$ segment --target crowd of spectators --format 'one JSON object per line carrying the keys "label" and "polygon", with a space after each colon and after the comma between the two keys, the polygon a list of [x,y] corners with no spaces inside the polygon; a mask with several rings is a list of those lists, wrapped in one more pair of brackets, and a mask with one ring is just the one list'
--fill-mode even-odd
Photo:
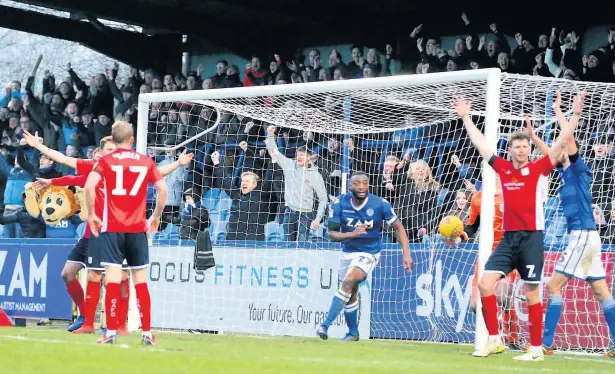
{"label": "crowd of spectators", "polygon": [[[373,135],[345,135],[337,133],[317,133],[276,126],[245,116],[191,103],[166,102],[152,104],[148,116],[148,155],[161,165],[174,162],[180,152],[195,152],[193,163],[166,176],[170,194],[164,213],[160,236],[194,239],[199,231],[209,230],[214,240],[297,241],[325,240],[329,203],[341,192],[343,171],[363,170],[371,176],[372,192],[388,199],[406,227],[410,240],[415,243],[433,240],[440,217],[451,214],[466,219],[472,194],[481,188],[478,156],[464,139],[461,123],[434,124],[420,128]],[[203,77],[204,65],[187,74],[132,70],[123,84],[118,81],[118,64],[86,82],[68,64],[66,76],[60,81],[48,72],[44,72],[41,95],[34,95],[35,77],[29,77],[23,89],[19,81],[12,82],[0,100],[0,188],[1,192],[0,238],[31,237],[74,237],[77,217],[50,236],[50,229],[24,212],[23,192],[25,184],[37,178],[48,178],[75,173],[71,168],[57,164],[21,143],[23,131],[38,132],[46,146],[59,150],[72,157],[90,158],[103,137],[110,135],[112,123],[117,120],[129,121],[137,132],[137,98],[141,93],[283,84],[378,77],[392,74],[392,62],[399,56],[390,44],[381,50],[354,45],[348,57],[334,49],[327,57],[314,48],[305,56],[284,59],[276,54],[265,60],[255,57],[242,69],[223,60],[217,61],[215,76]],[[454,49],[445,52],[438,37],[423,34],[421,24],[412,30],[409,42],[414,52],[414,64],[394,73],[412,74],[496,67],[505,72],[598,82],[615,82],[615,29],[606,30],[605,47],[582,56],[577,33],[553,29],[531,41],[519,32],[514,37],[516,45],[512,46],[494,23],[483,37],[464,13],[461,18],[467,28],[466,35],[456,39]],[[611,237],[615,211],[613,182],[614,158],[611,151],[612,133],[597,135],[583,150],[593,171],[596,221],[605,237]],[[560,244],[566,234],[554,187],[547,205],[547,215],[552,222],[547,231],[547,241]],[[173,150],[160,151],[155,148],[171,148],[181,143],[187,143]],[[428,140],[423,146],[416,146],[417,139]],[[197,137],[216,123],[215,130]],[[386,240],[393,240],[392,234],[384,233]],[[149,203],[154,201],[153,191],[148,198]],[[555,175],[551,184],[558,186]]]}

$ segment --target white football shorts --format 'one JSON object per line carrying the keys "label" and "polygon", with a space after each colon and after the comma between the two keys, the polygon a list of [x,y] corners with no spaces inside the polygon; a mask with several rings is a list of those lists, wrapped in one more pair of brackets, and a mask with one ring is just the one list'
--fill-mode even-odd
{"label": "white football shorts", "polygon": [[380,257],[380,253],[376,254],[372,254],[363,252],[356,252],[348,253],[344,252],[340,259],[340,265],[338,273],[338,277],[341,282],[344,279],[350,268],[359,268],[365,273],[366,277],[371,273],[378,263]]}
{"label": "white football shorts", "polygon": [[555,267],[555,271],[562,274],[582,280],[590,280],[605,279],[606,275],[601,256],[601,249],[602,245],[598,231],[580,230],[573,230],[570,233],[567,247],[560,257]]}

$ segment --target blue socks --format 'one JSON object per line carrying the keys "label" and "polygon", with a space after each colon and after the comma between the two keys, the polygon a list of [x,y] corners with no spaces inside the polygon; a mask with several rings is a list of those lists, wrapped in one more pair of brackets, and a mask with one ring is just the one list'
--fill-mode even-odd
{"label": "blue socks", "polygon": [[349,329],[349,334],[359,336],[358,325],[359,302],[358,300],[353,304],[347,304],[344,308],[344,315],[347,325]]}
{"label": "blue socks", "polygon": [[333,322],[344,308],[350,299],[351,295],[346,293],[340,289],[335,294],[331,303],[331,305],[325,321],[321,324],[326,327],[330,327]]}
{"label": "blue socks", "polygon": [[549,304],[546,311],[544,325],[544,331],[542,340],[542,344],[547,347],[551,347],[554,342],[554,334],[562,312],[562,297],[559,295],[554,295],[549,298]]}
{"label": "blue socks", "polygon": [[[554,342],[554,337],[555,331],[562,312],[562,296],[552,296],[549,300],[549,304],[546,311],[544,326],[544,330],[542,342],[546,347],[551,347]],[[611,341],[615,346],[615,300],[611,298],[600,303],[603,310],[603,313],[611,335]]]}
{"label": "blue socks", "polygon": [[605,319],[610,331],[612,344],[615,345],[615,300],[611,297],[610,299],[602,301],[601,305]]}

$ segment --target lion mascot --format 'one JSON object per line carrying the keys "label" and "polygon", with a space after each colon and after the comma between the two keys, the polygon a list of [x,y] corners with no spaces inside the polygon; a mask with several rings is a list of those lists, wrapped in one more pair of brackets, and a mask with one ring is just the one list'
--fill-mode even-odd
{"label": "lion mascot", "polygon": [[42,218],[46,225],[54,227],[58,226],[61,222],[73,216],[77,213],[82,221],[87,221],[87,214],[85,202],[85,191],[81,188],[71,186],[69,187],[50,186],[39,191],[35,191],[31,182],[25,185],[25,206],[28,213],[35,218]]}

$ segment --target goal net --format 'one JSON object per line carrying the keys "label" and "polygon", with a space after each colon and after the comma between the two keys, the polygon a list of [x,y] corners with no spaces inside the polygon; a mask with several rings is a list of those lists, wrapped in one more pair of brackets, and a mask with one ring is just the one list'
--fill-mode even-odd
{"label": "goal net", "polygon": [[[158,328],[299,336],[312,336],[325,315],[339,282],[340,245],[327,240],[329,205],[337,196],[348,191],[349,175],[358,170],[369,174],[371,192],[389,200],[407,231],[415,267],[412,273],[404,272],[399,244],[388,226],[381,234],[384,248],[379,264],[360,288],[360,333],[362,337],[467,343],[476,341],[477,324],[483,323],[472,310],[472,291],[475,266],[482,252],[482,264],[491,251],[494,179],[493,171],[482,170],[480,159],[450,104],[457,95],[471,101],[473,118],[498,153],[506,157],[506,134],[523,128],[523,115],[531,116],[536,132],[549,143],[558,133],[550,106],[556,88],[563,94],[563,111],[569,111],[573,96],[584,89],[589,95],[577,137],[583,154],[595,171],[594,198],[601,211],[600,232],[607,230],[612,204],[610,140],[596,134],[610,132],[615,98],[612,86],[512,75],[500,75],[499,70],[488,70],[235,89],[178,92],[140,95],[137,149],[152,156],[160,166],[172,162],[184,151],[195,153],[193,162],[166,177],[170,192],[160,232],[154,236],[150,252],[150,282],[153,304],[152,324]],[[601,351],[609,345],[607,327],[587,285],[573,280],[564,288],[564,310],[556,336],[556,345],[563,350]],[[478,191],[483,191],[482,232],[458,247],[445,246],[438,234],[439,219],[450,214],[467,221],[471,197]],[[546,198],[545,281],[549,277],[567,238],[557,194],[559,178],[554,172]],[[504,306],[515,310],[519,328],[503,328],[504,334],[522,345],[528,339],[527,316],[522,283],[516,282]],[[215,267],[203,272],[193,270],[193,241],[200,230],[208,232],[214,244]],[[343,336],[347,330],[342,313],[330,331],[332,336]],[[611,248],[606,244],[603,251],[610,285],[613,274]]]}

